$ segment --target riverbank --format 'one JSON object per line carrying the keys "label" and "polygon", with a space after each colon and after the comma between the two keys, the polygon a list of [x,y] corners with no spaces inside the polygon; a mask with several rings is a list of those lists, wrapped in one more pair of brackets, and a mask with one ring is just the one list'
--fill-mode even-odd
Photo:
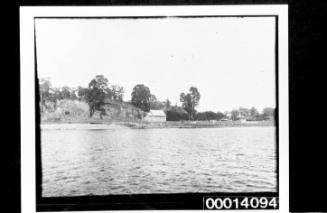
{"label": "riverbank", "polygon": [[175,122],[171,121],[163,122],[149,122],[138,120],[140,121],[110,121],[98,120],[88,121],[72,121],[48,122],[41,122],[41,128],[45,130],[52,130],[85,129],[95,129],[128,129],[126,128],[135,129],[143,129],[166,128],[212,128],[235,127],[255,127],[274,126],[274,121],[251,121],[247,122],[235,121],[218,121],[214,122],[204,121],[179,121]]}

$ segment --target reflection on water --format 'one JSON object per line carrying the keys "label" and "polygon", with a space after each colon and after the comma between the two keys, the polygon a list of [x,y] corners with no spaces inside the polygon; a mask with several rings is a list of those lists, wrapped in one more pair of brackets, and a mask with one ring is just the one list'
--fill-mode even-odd
{"label": "reflection on water", "polygon": [[214,192],[231,192],[276,191],[276,156],[275,127],[233,127],[229,128],[168,129],[128,129],[106,130],[43,130],[41,137],[42,145],[43,197],[89,195],[152,193]]}

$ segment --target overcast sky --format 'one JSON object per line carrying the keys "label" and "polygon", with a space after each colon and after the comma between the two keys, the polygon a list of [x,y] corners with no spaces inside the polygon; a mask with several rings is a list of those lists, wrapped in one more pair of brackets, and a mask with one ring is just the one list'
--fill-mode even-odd
{"label": "overcast sky", "polygon": [[124,100],[130,100],[133,87],[137,84],[145,84],[158,99],[164,101],[167,97],[174,104],[180,105],[179,96],[181,92],[187,92],[191,86],[197,87],[201,95],[198,111],[210,110],[215,111],[231,110],[240,107],[255,107],[260,110],[264,107],[275,107],[275,57],[274,53],[275,39],[275,19],[271,17],[226,18],[174,18],[152,19],[36,19],[38,77],[49,77],[52,85],[56,87],[65,86],[75,87],[80,86],[86,87],[95,75],[102,74],[108,78],[110,84],[117,84],[123,86],[125,90]]}

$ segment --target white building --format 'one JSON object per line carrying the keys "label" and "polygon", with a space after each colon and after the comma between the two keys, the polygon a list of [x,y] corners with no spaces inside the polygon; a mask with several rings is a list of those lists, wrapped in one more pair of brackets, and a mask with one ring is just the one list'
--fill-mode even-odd
{"label": "white building", "polygon": [[150,110],[144,118],[144,120],[154,122],[161,122],[166,121],[166,115],[164,111],[160,110]]}

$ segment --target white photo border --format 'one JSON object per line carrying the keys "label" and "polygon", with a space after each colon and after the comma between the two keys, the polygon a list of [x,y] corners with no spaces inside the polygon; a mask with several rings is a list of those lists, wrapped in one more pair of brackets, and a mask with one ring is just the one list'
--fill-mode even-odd
{"label": "white photo border", "polygon": [[[37,17],[110,17],[161,16],[255,16],[276,15],[278,18],[278,109],[279,133],[278,137],[279,145],[278,149],[279,161],[279,210],[268,210],[271,212],[289,212],[289,127],[288,94],[288,5],[273,5],[241,5],[207,6],[104,6],[59,6],[53,7],[35,6],[31,7],[27,6],[20,7],[20,57],[21,115],[21,205],[22,213],[36,212],[36,194],[35,127],[35,73],[34,24],[34,18]],[[266,210],[246,210],[246,212],[263,212]],[[106,211],[95,211],[98,212],[108,212]]]}

